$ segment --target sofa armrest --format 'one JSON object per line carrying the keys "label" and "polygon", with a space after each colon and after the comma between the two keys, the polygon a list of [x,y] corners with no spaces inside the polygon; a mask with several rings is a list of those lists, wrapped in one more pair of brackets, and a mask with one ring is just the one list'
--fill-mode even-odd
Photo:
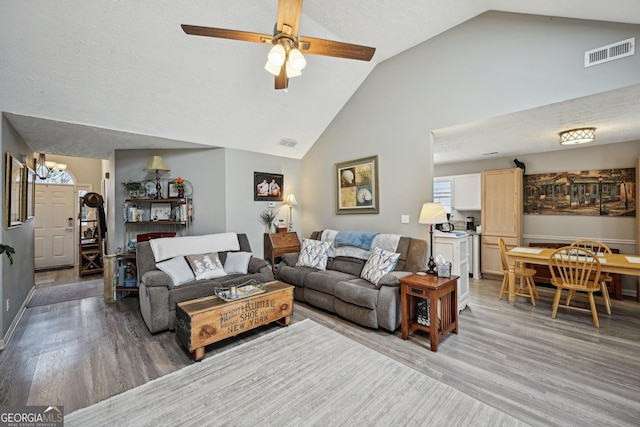
{"label": "sofa armrest", "polygon": [[285,263],[283,264],[285,265],[294,267],[297,262],[299,252],[293,252],[295,253],[290,253],[282,254],[281,257],[281,263]]}
{"label": "sofa armrest", "polygon": [[413,273],[405,271],[393,271],[388,273],[381,277],[377,286],[378,290],[381,286],[399,286],[400,284],[399,279],[406,276],[413,274]]}
{"label": "sofa armrest", "polygon": [[260,272],[261,268],[268,267],[269,265],[267,261],[263,259],[254,257],[251,257],[248,267],[248,272],[251,273],[256,273]]}
{"label": "sofa armrest", "polygon": [[156,269],[156,270],[147,271],[141,278],[141,282],[145,284],[145,286],[150,287],[165,287],[169,289],[173,289],[173,282],[170,276],[166,273],[162,271]]}

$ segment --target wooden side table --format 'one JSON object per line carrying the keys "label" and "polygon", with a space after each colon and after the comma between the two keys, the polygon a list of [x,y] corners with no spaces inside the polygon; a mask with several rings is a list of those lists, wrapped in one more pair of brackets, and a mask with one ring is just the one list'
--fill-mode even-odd
{"label": "wooden side table", "polygon": [[[434,275],[428,275],[422,276],[415,274],[400,279],[401,288],[402,332],[402,339],[407,339],[413,331],[418,329],[430,333],[430,351],[437,351],[439,339],[450,332],[458,334],[457,275],[449,278],[440,278]],[[418,323],[416,315],[416,304],[419,299],[429,300],[429,326]],[[438,318],[438,310],[440,315]]]}
{"label": "wooden side table", "polygon": [[272,267],[272,271],[275,277],[276,273],[275,269],[276,259],[287,253],[300,252],[300,242],[296,232],[287,232],[285,233],[271,233],[273,234],[265,233],[264,236],[264,259],[270,261]]}

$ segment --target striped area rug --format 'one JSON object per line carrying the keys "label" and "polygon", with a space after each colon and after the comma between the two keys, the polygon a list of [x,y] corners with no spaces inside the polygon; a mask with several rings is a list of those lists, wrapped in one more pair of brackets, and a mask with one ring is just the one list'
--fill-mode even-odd
{"label": "striped area rug", "polygon": [[244,426],[268,425],[277,426],[364,426],[455,425],[514,426],[523,424],[504,413],[312,321],[307,319],[209,357],[204,360],[88,407],[76,411],[65,417],[65,426],[96,426],[103,425],[136,426],[212,426],[221,425]]}

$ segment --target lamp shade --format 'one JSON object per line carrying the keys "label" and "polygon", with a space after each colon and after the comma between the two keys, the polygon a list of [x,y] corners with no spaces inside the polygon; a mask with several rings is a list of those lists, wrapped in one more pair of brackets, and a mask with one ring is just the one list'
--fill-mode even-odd
{"label": "lamp shade", "polygon": [[170,169],[169,168],[161,157],[162,156],[152,156],[144,169],[146,171],[170,171]]}
{"label": "lamp shade", "polygon": [[423,204],[418,223],[423,224],[439,224],[447,222],[447,213],[444,207],[441,203],[432,202],[428,202]]}
{"label": "lamp shade", "polygon": [[284,204],[291,206],[297,205],[297,201],[294,194],[290,193],[292,194],[288,194],[285,200]]}

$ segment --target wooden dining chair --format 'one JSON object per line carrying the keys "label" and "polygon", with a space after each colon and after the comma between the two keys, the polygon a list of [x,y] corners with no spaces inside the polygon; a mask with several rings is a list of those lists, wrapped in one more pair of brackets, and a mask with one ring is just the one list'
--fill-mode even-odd
{"label": "wooden dining chair", "polygon": [[[535,299],[539,297],[537,289],[533,278],[536,273],[535,269],[519,266],[515,266],[515,273],[516,279],[520,278],[519,286],[516,290],[516,296],[521,296],[530,298],[532,305],[536,306]],[[508,293],[509,281],[509,270],[507,260],[507,248],[503,239],[500,237],[498,242],[500,251],[502,265],[501,270],[504,276],[499,296],[501,300],[505,292]]]}
{"label": "wooden dining chair", "polygon": [[[611,254],[612,252],[610,248],[605,244],[599,241],[590,239],[581,239],[570,244],[573,246],[582,247],[592,252],[597,256],[602,256],[599,254]],[[608,273],[601,273],[600,280],[601,291],[606,312],[610,315],[611,313],[611,302],[608,290],[609,285],[613,279]],[[574,292],[570,291],[567,296],[566,305],[570,305],[571,298],[574,296]]]}
{"label": "wooden dining chair", "polygon": [[[557,289],[554,298],[552,309],[552,318],[556,317],[557,311],[559,306],[575,310],[583,311],[587,312],[591,311],[595,327],[599,327],[599,323],[593,293],[600,290],[600,279],[601,267],[600,262],[594,253],[584,248],[577,246],[567,246],[556,250],[551,254],[548,262],[551,275],[551,282]],[[588,296],[591,310],[580,307],[568,305],[560,305],[561,294],[564,289],[570,292],[586,292]]]}

